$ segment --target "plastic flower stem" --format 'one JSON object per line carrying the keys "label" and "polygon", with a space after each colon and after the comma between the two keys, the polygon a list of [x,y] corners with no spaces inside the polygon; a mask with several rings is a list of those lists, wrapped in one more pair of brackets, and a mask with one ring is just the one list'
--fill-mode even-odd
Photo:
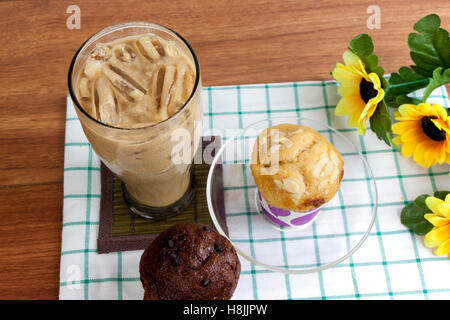
{"label": "plastic flower stem", "polygon": [[425,78],[427,79],[421,79],[407,82],[396,84],[392,84],[394,85],[389,84],[385,91],[385,96],[387,95],[390,89],[395,88],[407,86],[411,85],[425,82],[429,81],[429,78]]}

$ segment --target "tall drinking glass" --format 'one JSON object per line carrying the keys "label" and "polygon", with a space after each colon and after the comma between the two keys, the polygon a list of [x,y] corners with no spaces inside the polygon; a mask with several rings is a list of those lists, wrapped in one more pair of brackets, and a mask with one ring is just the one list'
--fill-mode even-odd
{"label": "tall drinking glass", "polygon": [[[157,24],[140,22],[133,22],[111,26],[97,33],[88,39],[75,54],[69,69],[68,80],[70,95],[85,134],[92,147],[106,166],[121,179],[124,198],[132,211],[142,216],[152,219],[164,219],[178,214],[189,205],[194,195],[194,190],[192,185],[191,168],[192,159],[199,145],[201,134],[202,110],[201,93],[202,87],[198,60],[191,46],[180,35],[166,27]],[[142,35],[151,34],[176,44],[177,48],[189,59],[195,70],[195,79],[192,91],[188,98],[178,111],[168,118],[159,122],[139,127],[125,128],[105,123],[100,121],[84,108],[77,93],[77,79],[86,61],[97,44],[112,42],[122,38]]]}

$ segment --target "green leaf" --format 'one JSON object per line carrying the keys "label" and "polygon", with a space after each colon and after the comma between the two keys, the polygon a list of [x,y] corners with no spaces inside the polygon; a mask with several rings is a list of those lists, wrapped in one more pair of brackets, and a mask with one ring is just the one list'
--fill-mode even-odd
{"label": "green leaf", "polygon": [[417,73],[413,70],[407,67],[401,67],[398,72],[390,75],[388,88],[387,88],[384,99],[389,107],[398,107],[398,104],[394,104],[397,97],[401,95],[405,96],[410,93],[427,86],[429,82],[429,79]]}
{"label": "green leaf", "polygon": [[442,200],[445,200],[446,196],[450,193],[450,191],[437,191],[435,192],[434,193],[434,197],[438,198]]}
{"label": "green leaf", "polygon": [[432,92],[434,90],[439,87],[448,83],[450,83],[450,68],[444,70],[442,67],[438,67],[440,68],[435,69],[433,73],[433,77],[434,78],[430,79],[429,83],[425,89],[422,101],[425,102],[426,100]]}
{"label": "green leaf", "polygon": [[435,75],[434,73],[438,68],[447,69],[450,67],[450,39],[448,30],[440,28],[441,20],[437,14],[430,14],[420,19],[414,26],[415,32],[409,34],[407,42],[410,49],[410,54],[411,58],[415,64],[410,67],[401,67],[398,72],[391,75],[385,95],[385,100],[388,106],[395,108],[399,106],[396,100],[398,96],[405,96],[419,89],[429,87],[423,100],[424,102],[432,90],[446,83],[447,75],[445,71]]}
{"label": "green leaf", "polygon": [[394,100],[389,103],[389,107],[394,108],[398,108],[400,105],[405,104],[412,104],[417,105],[422,102],[421,100],[413,97],[411,97],[404,95],[400,95],[398,96],[397,96],[395,100]]}
{"label": "green leaf", "polygon": [[426,235],[433,227],[433,226],[431,223],[426,220],[422,220],[415,225],[413,230],[415,234],[422,236]]}
{"label": "green leaf", "polygon": [[439,16],[435,14],[431,14],[422,18],[418,21],[415,24],[413,28],[417,31],[421,33],[433,33],[439,28],[441,21]]}
{"label": "green leaf", "polygon": [[431,77],[433,71],[440,66],[441,66],[441,61],[435,57],[428,55],[424,53],[420,53],[411,51],[410,55],[412,59],[415,63],[418,68],[414,69],[417,72],[422,75],[427,77]]}
{"label": "green leaf", "polygon": [[415,64],[413,68],[417,73],[431,78],[434,70],[439,67],[448,68],[450,67],[450,44],[449,33],[445,30],[439,27],[441,22],[440,18],[435,14],[431,14],[419,20],[414,26],[414,29],[419,33],[413,33],[409,34],[407,42],[411,52],[410,53],[411,57]]}
{"label": "green leaf", "polygon": [[378,106],[374,113],[370,119],[370,126],[371,130],[375,133],[378,139],[385,141],[386,144],[390,146],[392,145],[391,137],[389,133],[391,130],[391,120],[388,113],[387,108],[383,100],[378,105]]}
{"label": "green leaf", "polygon": [[352,39],[349,44],[349,49],[354,52],[354,53],[360,57],[367,57],[373,53],[374,47],[371,37],[367,34],[360,34]]}
{"label": "green leaf", "polygon": [[378,59],[377,55],[373,54],[371,54],[368,56],[363,57],[365,58],[363,62],[365,63],[365,67],[367,72],[372,72],[374,68],[376,68],[378,65]]}
{"label": "green leaf", "polygon": [[434,226],[424,218],[424,214],[431,212],[429,209],[424,211],[420,206],[415,203],[417,202],[412,202],[403,208],[401,212],[401,223],[408,228],[414,231],[418,235],[422,236],[429,232]]}
{"label": "green leaf", "polygon": [[431,212],[427,205],[426,204],[426,198],[430,196],[427,194],[423,194],[419,196],[414,200],[414,202],[422,211],[427,213],[430,212]]}
{"label": "green leaf", "polygon": [[439,53],[441,58],[446,66],[450,66],[450,41],[449,32],[446,30],[439,28],[436,32],[433,42],[434,46]]}
{"label": "green leaf", "polygon": [[368,56],[360,56],[361,60],[364,62],[365,68],[368,73],[374,72],[378,74],[379,71],[383,71],[382,72],[381,78],[382,77],[384,76],[384,71],[379,65],[378,67],[378,58],[375,54],[371,54]]}

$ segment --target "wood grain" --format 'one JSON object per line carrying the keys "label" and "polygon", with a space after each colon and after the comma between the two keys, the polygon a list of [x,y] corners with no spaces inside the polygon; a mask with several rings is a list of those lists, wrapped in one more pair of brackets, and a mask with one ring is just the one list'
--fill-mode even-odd
{"label": "wood grain", "polygon": [[65,99],[67,92],[67,70],[73,54],[90,35],[109,25],[127,21],[150,21],[169,26],[184,36],[191,44],[199,57],[204,86],[256,83],[330,79],[329,73],[341,56],[349,40],[358,33],[367,32],[372,35],[381,64],[388,73],[410,63],[406,39],[417,19],[429,13],[439,13],[446,28],[450,26],[450,2],[445,0],[429,1],[375,1],[381,10],[381,30],[367,30],[367,6],[375,3],[371,0],[278,1],[274,0],[230,1],[185,1],[181,0],[125,1],[112,0],[103,2],[75,1],[81,7],[81,30],[68,30],[66,26],[66,9],[74,1],[0,1],[0,37],[3,43],[0,50],[0,299],[54,299],[58,297],[59,257],[62,213],[62,186],[64,157]]}
{"label": "wood grain", "polygon": [[62,182],[56,183],[8,187],[0,189],[1,196],[0,207],[0,268],[0,299],[53,299],[58,297],[59,285],[59,269],[62,214]]}

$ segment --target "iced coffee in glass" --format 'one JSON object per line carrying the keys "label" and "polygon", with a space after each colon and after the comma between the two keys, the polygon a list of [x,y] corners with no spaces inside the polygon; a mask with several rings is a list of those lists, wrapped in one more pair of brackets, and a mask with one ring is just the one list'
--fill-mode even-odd
{"label": "iced coffee in glass", "polygon": [[153,219],[163,219],[176,215],[189,205],[194,195],[191,176],[191,162],[200,142],[202,114],[201,93],[201,83],[198,60],[190,45],[179,35],[173,31],[160,25],[149,23],[136,22],[121,24],[106,28],[89,38],[75,54],[69,70],[69,91],[83,129],[92,147],[107,167],[121,179],[124,198],[132,211],[142,216]]}

